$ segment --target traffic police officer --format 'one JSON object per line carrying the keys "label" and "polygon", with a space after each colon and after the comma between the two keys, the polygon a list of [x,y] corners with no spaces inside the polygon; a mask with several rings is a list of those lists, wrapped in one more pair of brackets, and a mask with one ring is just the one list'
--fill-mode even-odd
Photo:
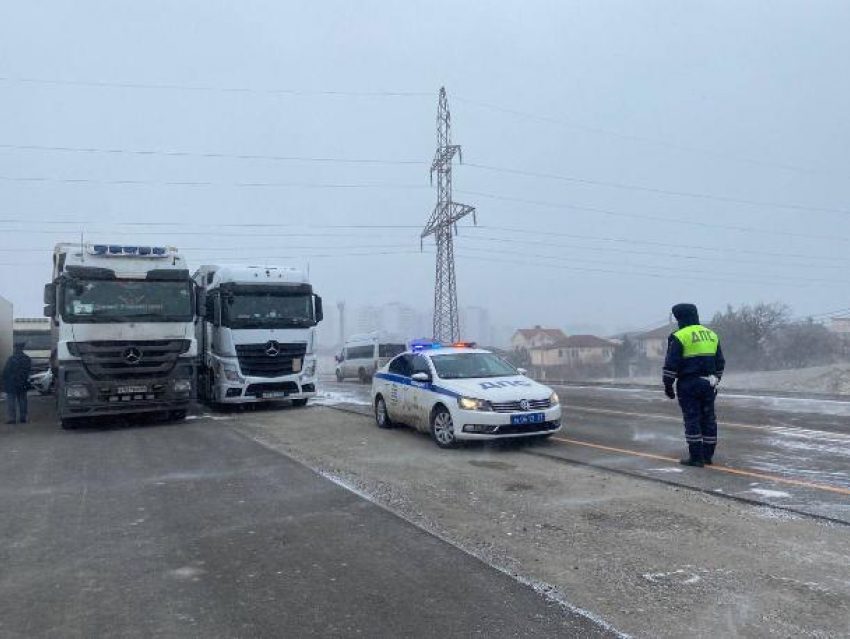
{"label": "traffic police officer", "polygon": [[678,304],[671,310],[680,328],[669,337],[663,376],[666,395],[671,399],[678,397],[684,420],[685,436],[689,451],[689,457],[680,461],[683,465],[701,467],[712,462],[717,440],[717,424],[715,410],[715,399],[718,385],[724,371],[725,363],[718,337],[714,332],[700,324],[697,307],[692,304]]}

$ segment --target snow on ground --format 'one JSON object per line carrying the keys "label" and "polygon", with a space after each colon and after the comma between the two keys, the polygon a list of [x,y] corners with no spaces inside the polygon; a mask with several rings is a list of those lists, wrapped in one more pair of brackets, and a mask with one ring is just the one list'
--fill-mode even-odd
{"label": "snow on ground", "polygon": [[363,392],[338,391],[322,390],[320,389],[317,396],[310,402],[315,405],[330,406],[345,404],[351,404],[365,406],[369,406],[370,402],[363,397]]}
{"label": "snow on ground", "polygon": [[793,496],[790,493],[783,491],[774,490],[759,488],[752,488],[748,491],[757,494],[763,497],[774,498],[789,498]]}

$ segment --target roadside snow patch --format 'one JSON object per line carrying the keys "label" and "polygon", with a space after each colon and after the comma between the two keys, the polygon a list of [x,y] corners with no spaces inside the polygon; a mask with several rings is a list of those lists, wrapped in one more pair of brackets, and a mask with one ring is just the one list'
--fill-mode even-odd
{"label": "roadside snow patch", "polygon": [[752,488],[749,492],[755,493],[764,497],[781,498],[789,498],[793,496],[789,493],[775,490],[756,488]]}

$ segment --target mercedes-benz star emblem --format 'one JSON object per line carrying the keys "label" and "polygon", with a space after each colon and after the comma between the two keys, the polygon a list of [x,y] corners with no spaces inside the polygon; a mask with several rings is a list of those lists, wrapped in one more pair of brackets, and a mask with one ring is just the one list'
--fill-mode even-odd
{"label": "mercedes-benz star emblem", "polygon": [[265,353],[270,357],[275,357],[279,355],[280,351],[280,346],[277,341],[271,340],[266,345],[265,349]]}
{"label": "mercedes-benz star emblem", "polygon": [[138,364],[142,357],[142,352],[138,348],[134,347],[129,347],[123,352],[123,356],[126,361],[130,364]]}
{"label": "mercedes-benz star emblem", "polygon": [[525,399],[521,400],[520,399],[519,405],[520,409],[524,411],[528,411],[530,407],[529,400]]}

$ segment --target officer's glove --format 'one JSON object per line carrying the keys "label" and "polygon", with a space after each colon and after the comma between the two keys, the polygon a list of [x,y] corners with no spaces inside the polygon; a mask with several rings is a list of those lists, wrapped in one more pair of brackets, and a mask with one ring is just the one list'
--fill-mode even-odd
{"label": "officer's glove", "polygon": [[670,399],[676,399],[676,396],[675,391],[673,385],[665,385],[665,392],[666,396]]}
{"label": "officer's glove", "polygon": [[708,376],[708,380],[709,382],[711,387],[716,390],[720,382],[720,378],[713,374]]}

